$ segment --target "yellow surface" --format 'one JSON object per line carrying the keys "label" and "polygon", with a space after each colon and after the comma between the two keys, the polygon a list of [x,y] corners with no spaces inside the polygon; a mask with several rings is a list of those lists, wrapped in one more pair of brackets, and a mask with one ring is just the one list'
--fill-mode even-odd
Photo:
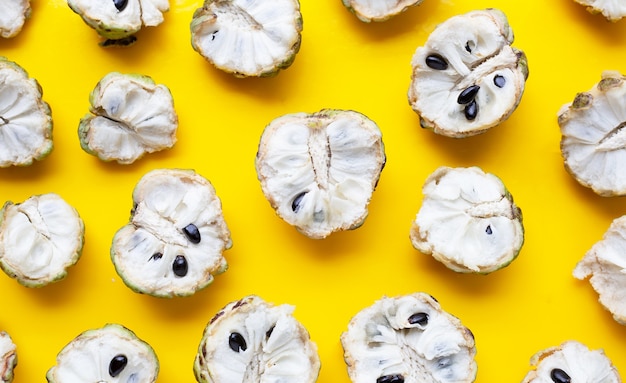
{"label": "yellow surface", "polygon": [[[137,44],[127,49],[104,49],[98,46],[99,38],[62,0],[33,0],[32,16],[18,37],[0,42],[0,53],[23,66],[41,85],[53,112],[55,149],[48,158],[28,168],[0,169],[0,199],[20,202],[34,194],[57,192],[79,211],[86,224],[85,252],[64,281],[39,289],[28,289],[0,273],[1,302],[0,327],[10,333],[18,347],[19,363],[15,373],[15,383],[43,381],[59,350],[81,332],[111,322],[122,323],[154,347],[162,364],[158,382],[194,382],[192,364],[205,324],[222,306],[247,294],[257,294],[270,302],[296,305],[295,316],[305,325],[318,346],[322,364],[319,383],[349,382],[338,338],[353,315],[382,296],[424,291],[435,296],[446,310],[460,318],[475,334],[477,346],[478,382],[521,382],[533,353],[573,338],[594,349],[603,348],[621,372],[626,372],[626,328],[616,323],[600,305],[591,286],[570,276],[574,265],[605,231],[613,219],[626,213],[626,200],[602,198],[579,185],[565,172],[559,149],[560,132],[555,117],[560,106],[598,82],[602,69],[626,70],[626,19],[612,24],[570,0],[516,2],[508,0],[430,0],[383,24],[360,23],[338,0],[301,0],[304,28],[301,50],[291,67],[270,79],[237,79],[214,68],[190,47],[189,21],[200,0],[173,0],[163,25],[139,32]],[[319,241],[307,239],[277,217],[263,196],[253,166],[262,128],[275,117],[290,112],[314,112],[324,108],[355,109],[379,123],[389,158],[370,206],[370,214],[363,227]],[[189,298],[165,300],[133,293],[118,277],[108,256],[112,236],[129,218],[132,189],[141,176],[151,169],[169,167],[193,168],[215,184],[235,245],[225,253],[231,268],[206,289]],[[461,140],[450,139],[422,130],[406,99],[412,54],[438,23],[453,15],[484,7],[498,7],[507,14],[516,36],[514,45],[527,53],[531,74],[521,103],[509,120],[483,135]],[[509,267],[486,276],[458,274],[413,249],[408,238],[410,225],[422,202],[421,187],[426,177],[438,166],[478,166],[501,177],[523,211],[527,239],[519,256]],[[110,71],[144,73],[171,89],[179,117],[178,144],[170,150],[148,156],[129,166],[101,162],[81,150],[77,134],[78,121],[88,109],[88,96],[98,80]]]}

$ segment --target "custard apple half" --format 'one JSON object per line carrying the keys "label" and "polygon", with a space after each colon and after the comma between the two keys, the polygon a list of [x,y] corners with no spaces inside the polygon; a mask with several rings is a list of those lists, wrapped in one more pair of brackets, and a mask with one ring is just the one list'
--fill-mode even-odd
{"label": "custard apple half", "polygon": [[316,344],[310,340],[309,333],[292,315],[294,307],[286,304],[275,306],[254,295],[250,295],[227,305],[211,319],[204,331],[194,363],[194,372],[197,382],[204,383],[256,382],[314,383],[317,379],[320,368],[320,362]]}
{"label": "custard apple half", "polygon": [[368,215],[368,206],[386,160],[381,131],[375,123],[359,112],[327,109],[313,114],[299,113],[285,115],[275,119],[267,125],[261,137],[256,158],[257,175],[266,197],[279,216],[306,236],[316,239],[322,239],[334,232],[359,228]]}
{"label": "custard apple half", "polygon": [[160,25],[164,20],[164,13],[169,11],[169,0],[163,0],[67,0],[67,4],[76,14],[80,15],[84,22],[106,40],[102,45],[127,45],[135,41],[135,34],[144,27],[152,27]]}
{"label": "custard apple half", "polygon": [[229,230],[223,216],[221,203],[212,184],[206,179],[192,170],[172,169],[156,169],[144,175],[135,187],[133,194],[133,206],[130,222],[119,230],[114,236],[111,248],[111,257],[117,272],[128,287],[137,292],[160,297],[188,296],[209,285],[217,274],[224,272],[227,268],[227,262],[222,253],[231,247],[232,243]]}
{"label": "custard apple half", "polygon": [[42,98],[42,89],[39,83],[34,79],[29,77],[28,73],[18,64],[0,56],[0,167],[19,166],[31,165],[35,160],[40,160],[49,155],[53,148],[52,134],[53,124],[50,106]]}
{"label": "custard apple half", "polygon": [[600,304],[610,312],[618,323],[626,325],[626,292],[624,288],[626,284],[626,242],[626,216],[622,216],[613,221],[601,240],[594,244],[591,248],[577,264],[573,272],[574,277],[581,280],[588,279],[594,290],[598,293]]}
{"label": "custard apple half", "polygon": [[579,4],[585,6],[588,11],[593,14],[601,14],[608,20],[613,22],[617,21],[626,16],[626,4],[621,0],[574,0]]}
{"label": "custard apple half", "polygon": [[82,253],[84,238],[84,223],[76,210],[55,193],[48,193],[40,195],[33,196],[21,203],[6,202],[0,212],[0,266],[5,273],[14,278],[21,284],[28,287],[41,287],[60,280],[66,277],[68,268],[74,265],[79,259]]}
{"label": "custard apple half", "polygon": [[342,0],[344,6],[357,16],[357,18],[364,22],[378,22],[385,21],[405,11],[410,7],[421,4],[423,0]]}
{"label": "custard apple half", "polygon": [[137,337],[135,333],[120,324],[107,324],[101,328],[84,331],[66,345],[57,355],[56,364],[47,371],[46,378],[49,383],[75,383],[96,382],[119,383],[151,383],[156,381],[159,370],[159,361],[153,349],[149,344]]}
{"label": "custard apple half", "polygon": [[0,381],[3,383],[12,383],[14,376],[14,370],[17,365],[18,360],[17,357],[17,348],[9,334],[5,331],[0,331]]}
{"label": "custard apple half", "polygon": [[626,195],[626,178],[622,170],[626,164],[626,95],[626,78],[617,72],[607,71],[602,73],[602,78],[590,91],[578,93],[572,102],[562,106],[558,113],[558,122],[561,132],[561,151],[566,170],[582,185],[591,188],[597,195],[609,197]]}
{"label": "custard apple half", "polygon": [[521,100],[528,74],[527,58],[522,51],[511,46],[514,36],[505,13],[496,9],[486,9],[455,16],[438,25],[428,38],[424,46],[417,48],[411,62],[413,70],[408,94],[409,104],[420,117],[421,126],[442,135],[459,138],[480,134],[506,120],[517,107]]}
{"label": "custard apple half", "polygon": [[113,72],[103,77],[90,94],[90,113],[83,117],[80,122],[78,132],[81,146],[87,153],[92,154],[105,161],[116,161],[121,164],[131,164],[145,154],[171,148],[175,144],[178,119],[170,91],[165,85],[157,84],[148,76],[136,74],[124,74]]}
{"label": "custard apple half", "polygon": [[22,29],[25,22],[30,16],[31,10],[30,0],[4,0],[0,2],[0,37],[7,38],[15,37]]}
{"label": "custard apple half", "polygon": [[477,167],[461,168],[452,168],[443,166],[434,171],[427,179],[423,187],[423,200],[422,205],[412,225],[410,236],[413,246],[424,254],[429,254],[452,270],[459,272],[489,273],[500,269],[511,263],[517,256],[524,242],[524,232],[521,209],[515,204],[511,195],[499,178]]}
{"label": "custard apple half", "polygon": [[239,77],[264,77],[276,75],[280,69],[285,69],[292,64],[300,48],[303,24],[299,0],[282,0],[262,1],[240,0],[205,0],[203,6],[194,12],[190,26],[191,34],[191,42],[193,49],[219,69]]}
{"label": "custard apple half", "polygon": [[446,312],[432,296],[424,293],[416,293],[408,295],[393,297],[384,297],[355,315],[350,322],[347,330],[340,336],[349,375],[353,383],[470,383],[475,380],[477,372],[475,340],[470,330],[464,326],[458,318]]}
{"label": "custard apple half", "polygon": [[523,379],[522,383],[570,383],[574,382],[601,383],[621,383],[621,379],[615,367],[602,350],[591,350],[583,344],[577,341],[569,340],[556,347],[551,347],[537,353],[531,357],[531,369]]}

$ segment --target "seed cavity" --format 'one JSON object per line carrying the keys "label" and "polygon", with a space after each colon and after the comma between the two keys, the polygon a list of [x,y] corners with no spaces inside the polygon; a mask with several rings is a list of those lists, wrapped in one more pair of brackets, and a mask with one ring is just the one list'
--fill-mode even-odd
{"label": "seed cavity", "polygon": [[471,85],[462,91],[459,95],[457,99],[458,104],[459,104],[463,105],[468,104],[474,100],[479,90],[480,90],[480,86],[476,85]]}
{"label": "seed cavity", "polygon": [[423,327],[427,325],[428,324],[429,316],[427,313],[421,312],[420,313],[416,313],[412,315],[408,318],[408,322],[412,325],[417,324]]}
{"label": "seed cavity", "polygon": [[558,368],[556,368],[551,370],[550,376],[553,382],[558,383],[570,383],[571,379],[569,375],[563,370]]}
{"label": "seed cavity", "polygon": [[150,260],[160,260],[163,256],[164,255],[160,252],[158,252],[154,253],[151,257]]}
{"label": "seed cavity", "polygon": [[230,334],[229,339],[229,348],[235,352],[243,352],[247,350],[247,345],[245,340],[241,334],[237,332],[234,332]]}
{"label": "seed cavity", "polygon": [[113,0],[114,5],[118,11],[118,12],[122,12],[126,7],[128,3],[128,0]]}
{"label": "seed cavity", "polygon": [[177,255],[172,265],[172,269],[175,275],[179,277],[183,277],[187,275],[188,271],[188,263],[186,259],[183,255]]}
{"label": "seed cavity", "polygon": [[302,202],[304,197],[307,193],[306,191],[298,194],[293,200],[291,206],[292,210],[294,213],[298,213],[302,206]]}
{"label": "seed cavity", "polygon": [[198,228],[195,224],[191,223],[182,229],[183,232],[189,240],[191,242],[195,244],[196,244],[200,243],[201,239],[201,235]]}
{"label": "seed cavity", "polygon": [[467,104],[464,109],[464,114],[467,120],[471,121],[475,119],[477,116],[478,110],[478,106],[477,101],[473,100]]}
{"label": "seed cavity", "polygon": [[109,375],[112,377],[116,377],[123,371],[126,366],[128,362],[128,360],[126,356],[122,354],[118,354],[112,358],[109,364]]}
{"label": "seed cavity", "polygon": [[447,62],[441,55],[437,54],[432,54],[428,56],[427,56],[425,60],[427,66],[431,68],[431,69],[440,70],[445,70],[449,67]]}
{"label": "seed cavity", "polygon": [[376,383],[402,383],[404,382],[404,378],[402,375],[398,374],[395,374],[391,375],[385,375],[378,378],[377,377]]}
{"label": "seed cavity", "polygon": [[488,225],[485,231],[487,233],[485,234],[492,235],[493,233],[492,229],[490,225]]}
{"label": "seed cavity", "polygon": [[506,83],[506,79],[501,75],[496,75],[493,79],[494,84],[499,88],[503,88],[504,87]]}

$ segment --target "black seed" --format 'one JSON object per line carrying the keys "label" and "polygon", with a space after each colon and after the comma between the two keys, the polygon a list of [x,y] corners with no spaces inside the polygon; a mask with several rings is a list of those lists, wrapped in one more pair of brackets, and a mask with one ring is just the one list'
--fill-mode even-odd
{"label": "black seed", "polygon": [[402,375],[398,374],[393,374],[395,375],[387,375],[377,378],[376,383],[402,383],[404,382],[404,378]]}
{"label": "black seed", "polygon": [[154,253],[151,257],[150,260],[158,260],[162,258],[163,256],[163,254],[159,252]]}
{"label": "black seed", "polygon": [[273,332],[275,327],[275,325],[274,325],[266,332],[265,336],[266,334],[266,339],[270,339],[269,338]]}
{"label": "black seed", "polygon": [[116,8],[119,12],[123,11],[126,7],[128,3],[128,0],[113,0],[113,2]]}
{"label": "black seed", "polygon": [[506,83],[506,79],[501,75],[496,75],[493,80],[494,84],[499,88],[503,88],[504,87]]}
{"label": "black seed", "polygon": [[478,111],[478,105],[475,100],[473,100],[465,106],[464,113],[467,120],[473,120],[476,118]]}
{"label": "black seed", "polygon": [[175,275],[179,277],[183,277],[187,275],[188,271],[188,263],[185,257],[181,255],[177,255],[172,265],[172,269]]}
{"label": "black seed", "polygon": [[421,312],[411,315],[408,319],[409,324],[418,324],[422,326],[426,326],[428,322],[430,316],[426,313]]}
{"label": "black seed", "polygon": [[487,233],[485,234],[491,235],[493,233],[492,229],[490,225],[488,225],[485,231]]}
{"label": "black seed", "polygon": [[128,360],[126,356],[122,354],[117,354],[119,355],[114,356],[110,362],[109,365],[109,374],[111,377],[115,377],[119,375],[123,370],[126,366],[128,362]]}
{"label": "black seed", "polygon": [[566,372],[561,369],[556,368],[552,370],[550,374],[552,380],[556,383],[568,383],[572,382],[570,377]]}
{"label": "black seed", "polygon": [[195,244],[198,244],[201,240],[201,236],[197,226],[193,224],[189,224],[184,228],[182,230],[183,232],[189,240],[191,242]]}
{"label": "black seed", "polygon": [[431,68],[431,69],[440,70],[444,70],[448,68],[448,64],[446,60],[441,56],[437,54],[432,54],[428,56],[427,56],[425,60],[427,66]]}
{"label": "black seed", "polygon": [[241,334],[236,332],[234,332],[230,334],[229,339],[229,346],[233,351],[238,352],[246,351],[247,347],[247,346],[246,342]]}
{"label": "black seed", "polygon": [[291,207],[293,212],[296,213],[300,210],[302,201],[307,192],[301,192],[296,196],[292,202],[292,203]]}
{"label": "black seed", "polygon": [[470,45],[470,41],[467,41],[465,46],[465,50],[470,53],[472,52]]}
{"label": "black seed", "polygon": [[458,103],[463,105],[467,104],[471,102],[475,99],[476,95],[480,88],[480,86],[476,85],[471,85],[462,91],[459,95],[457,99]]}

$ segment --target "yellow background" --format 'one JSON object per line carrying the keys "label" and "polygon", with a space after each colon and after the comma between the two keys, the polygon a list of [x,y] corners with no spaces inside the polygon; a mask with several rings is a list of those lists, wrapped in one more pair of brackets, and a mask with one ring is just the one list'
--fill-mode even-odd
{"label": "yellow background", "polygon": [[[0,41],[0,53],[24,67],[41,85],[53,112],[55,148],[49,157],[29,167],[0,169],[0,199],[20,202],[32,195],[55,191],[78,210],[87,225],[83,256],[65,280],[39,289],[28,289],[0,273],[1,302],[0,327],[10,333],[18,347],[19,363],[15,371],[15,383],[43,381],[58,352],[80,332],[112,322],[124,324],[154,348],[161,362],[160,382],[194,382],[192,364],[206,322],[227,303],[253,293],[275,304],[294,304],[296,315],[318,346],[322,364],[319,383],[349,382],[338,337],[354,314],[381,297],[424,291],[437,297],[444,309],[460,318],[476,335],[478,382],[520,382],[529,369],[529,359],[535,352],[573,338],[594,349],[603,348],[622,374],[626,371],[626,331],[600,306],[590,284],[572,278],[573,267],[606,230],[613,219],[626,213],[626,201],[621,198],[603,198],[582,187],[565,171],[559,148],[560,133],[555,113],[578,92],[592,88],[605,68],[626,72],[626,19],[613,24],[570,0],[490,0],[427,0],[397,17],[381,24],[364,24],[344,8],[340,0],[300,0],[304,24],[301,49],[292,66],[269,79],[237,79],[214,68],[190,47],[189,21],[200,0],[173,0],[162,25],[139,32],[137,44],[124,50],[99,48],[99,36],[60,0],[32,0],[32,15],[17,38]],[[371,202],[369,215],[363,227],[318,241],[307,239],[277,217],[263,196],[253,166],[260,134],[268,122],[284,113],[317,111],[323,108],[354,109],[370,117],[381,127],[388,160]],[[109,259],[110,242],[116,230],[128,221],[133,186],[146,171],[165,167],[193,168],[212,182],[221,200],[234,245],[225,254],[231,267],[210,286],[192,297],[167,300],[136,294],[123,284]],[[526,52],[531,70],[523,100],[508,121],[480,136],[458,140],[438,136],[419,128],[418,116],[410,109],[406,96],[410,78],[412,54],[437,24],[454,15],[485,7],[498,7],[507,14],[516,36],[514,45]],[[440,166],[478,166],[501,177],[524,213],[525,243],[519,256],[509,267],[485,276],[458,274],[413,249],[407,235],[422,200],[421,187],[427,175]],[[142,73],[171,88],[179,118],[178,142],[173,149],[147,156],[130,166],[106,163],[82,151],[77,138],[78,121],[88,110],[88,95],[99,79],[111,71]]]}

